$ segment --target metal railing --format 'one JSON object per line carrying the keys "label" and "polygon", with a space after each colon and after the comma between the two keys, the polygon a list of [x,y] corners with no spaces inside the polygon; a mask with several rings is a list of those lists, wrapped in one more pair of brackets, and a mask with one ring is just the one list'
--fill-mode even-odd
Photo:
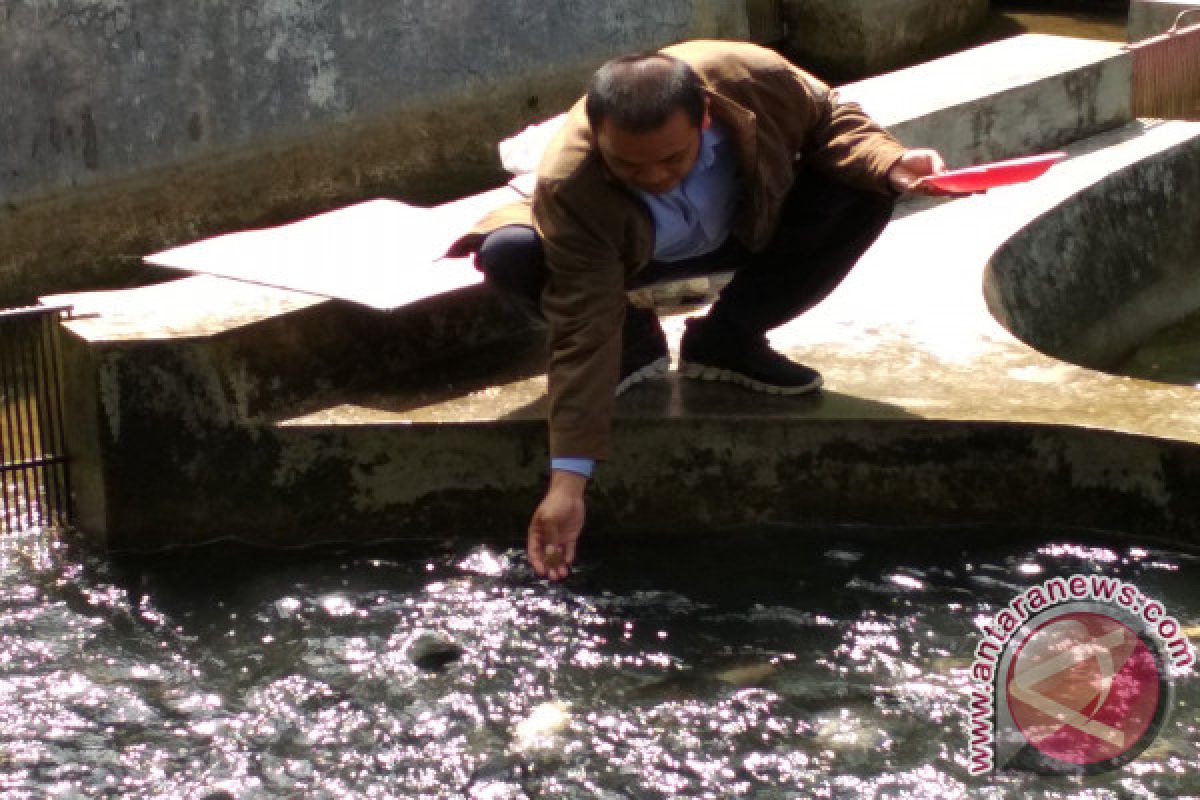
{"label": "metal railing", "polygon": [[38,526],[62,526],[67,524],[70,513],[70,491],[64,430],[59,323],[70,307],[35,307],[0,310],[0,529],[7,532]]}

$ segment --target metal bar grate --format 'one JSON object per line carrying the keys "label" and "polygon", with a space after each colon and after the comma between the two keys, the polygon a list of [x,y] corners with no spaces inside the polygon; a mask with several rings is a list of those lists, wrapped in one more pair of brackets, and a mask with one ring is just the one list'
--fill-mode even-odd
{"label": "metal bar grate", "polygon": [[0,310],[0,528],[7,532],[38,526],[65,526],[69,520],[70,490],[63,420],[59,320],[70,308],[37,306],[27,308]]}

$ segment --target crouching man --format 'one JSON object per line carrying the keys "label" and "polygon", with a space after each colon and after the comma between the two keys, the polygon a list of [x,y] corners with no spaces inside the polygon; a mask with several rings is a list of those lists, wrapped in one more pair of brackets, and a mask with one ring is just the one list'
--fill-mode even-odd
{"label": "crouching man", "polygon": [[705,316],[687,320],[677,369],[687,378],[733,381],[755,391],[800,395],[820,388],[820,373],[771,349],[765,333],[812,308],[838,285],[887,224],[899,193],[928,190],[920,179],[945,169],[936,151],[906,149],[853,103],[842,103],[828,87],[766,48],[740,42],[694,41],[646,54],[619,57],[600,68],[543,156],[531,202],[494,211],[463,241],[490,283],[549,324],[552,349],[548,371],[551,474],[548,490],[528,526],[528,555],[536,573],[558,580],[568,575],[585,517],[585,488],[596,461],[607,458],[615,397],[633,384],[669,369],[668,344],[654,312],[629,305],[625,290],[660,281],[733,270],[733,278]]}

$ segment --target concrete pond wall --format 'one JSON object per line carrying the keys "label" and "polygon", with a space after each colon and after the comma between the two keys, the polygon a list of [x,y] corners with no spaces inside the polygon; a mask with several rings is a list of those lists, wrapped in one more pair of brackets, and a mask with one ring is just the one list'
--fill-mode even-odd
{"label": "concrete pond wall", "polygon": [[986,273],[984,289],[990,310],[1013,333],[1036,349],[1063,360],[1099,369],[1109,367],[1161,329],[1200,309],[1200,139],[1183,145],[1116,172],[1030,224],[995,254]]}
{"label": "concrete pond wall", "polygon": [[798,62],[837,79],[856,78],[908,65],[947,51],[985,23],[990,0],[782,0],[787,31],[786,42],[790,53]]}
{"label": "concrete pond wall", "polygon": [[219,231],[277,222],[374,195],[445,199],[500,178],[494,142],[565,107],[578,94],[590,69],[612,55],[694,37],[743,38],[748,34],[743,0],[660,0],[654,3],[523,0],[400,0],[384,3],[355,0],[169,3],[152,0],[16,0],[0,8],[0,266],[0,306],[27,302],[48,291],[117,284],[142,277],[141,255]]}

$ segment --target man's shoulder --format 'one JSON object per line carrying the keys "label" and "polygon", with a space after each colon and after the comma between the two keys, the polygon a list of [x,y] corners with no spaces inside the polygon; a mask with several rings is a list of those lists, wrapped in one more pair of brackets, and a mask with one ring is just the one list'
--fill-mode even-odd
{"label": "man's shoulder", "polygon": [[683,60],[708,81],[726,79],[751,78],[760,73],[793,69],[791,63],[777,53],[765,47],[748,42],[724,40],[692,40],[664,48],[663,52]]}

